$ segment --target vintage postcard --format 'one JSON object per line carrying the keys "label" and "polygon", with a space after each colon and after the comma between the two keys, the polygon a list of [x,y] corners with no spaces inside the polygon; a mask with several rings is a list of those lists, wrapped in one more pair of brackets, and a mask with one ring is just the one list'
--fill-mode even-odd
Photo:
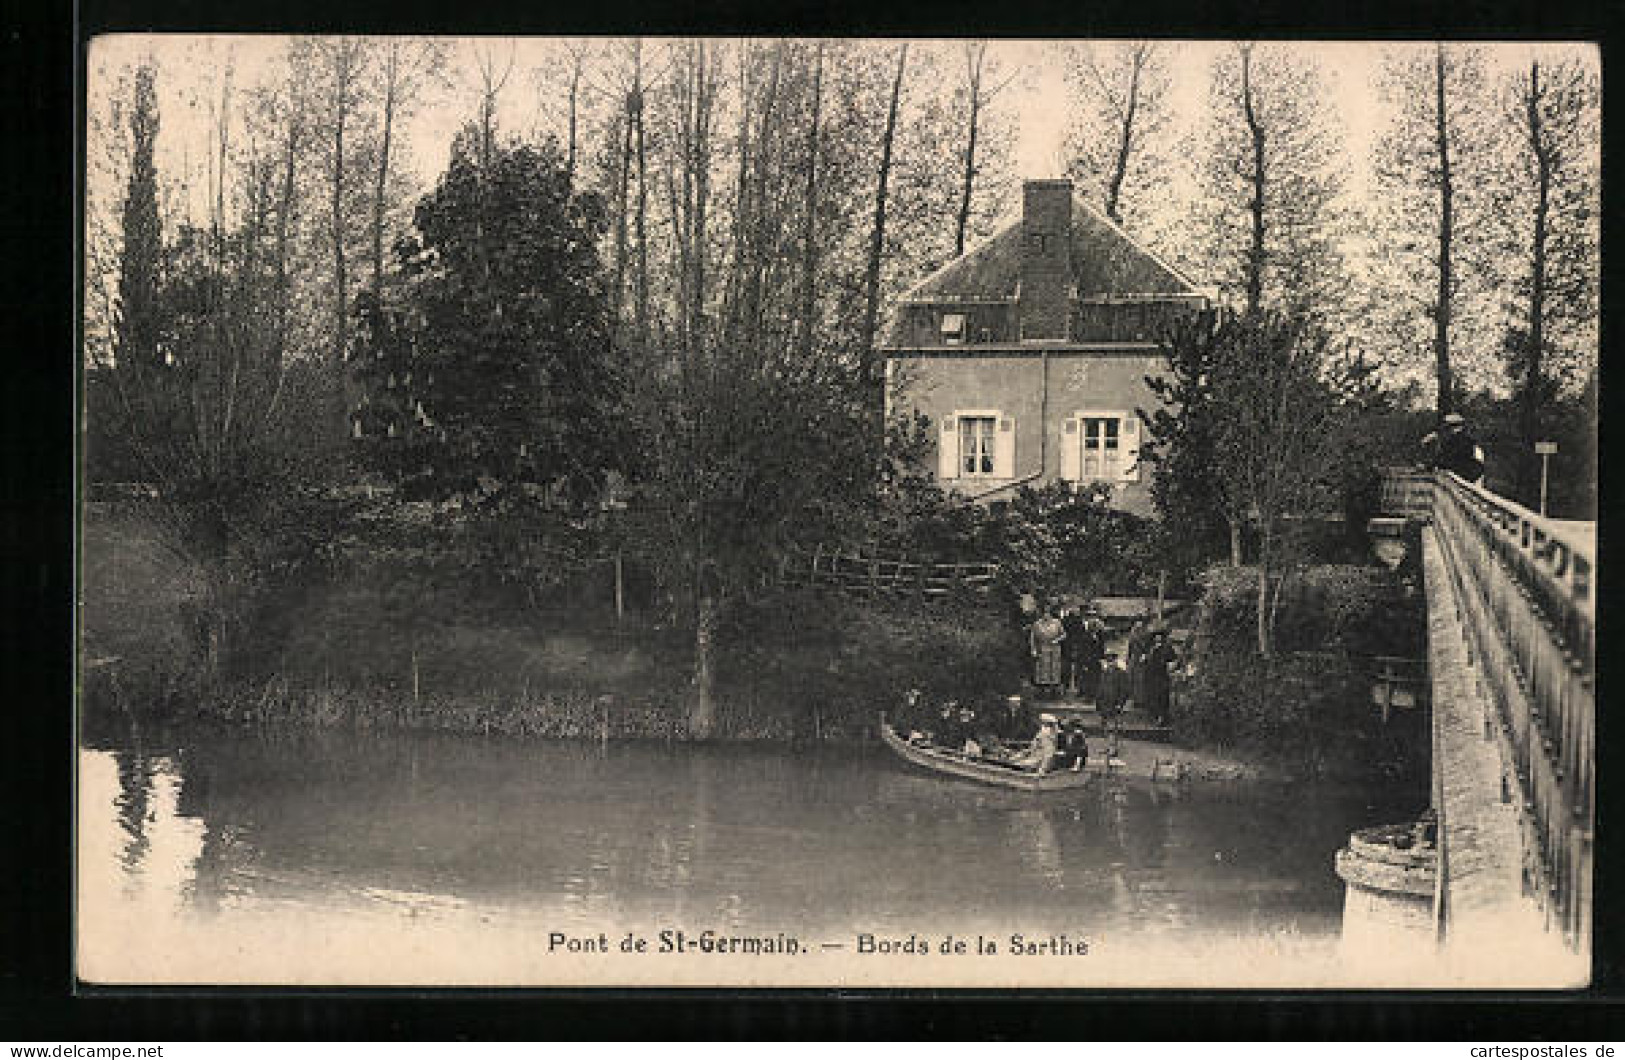
{"label": "vintage postcard", "polygon": [[1595,45],[1566,43],[112,35],[92,40],[86,58],[76,871],[77,975],[91,984],[958,987],[1584,987],[1591,975],[1601,61]]}

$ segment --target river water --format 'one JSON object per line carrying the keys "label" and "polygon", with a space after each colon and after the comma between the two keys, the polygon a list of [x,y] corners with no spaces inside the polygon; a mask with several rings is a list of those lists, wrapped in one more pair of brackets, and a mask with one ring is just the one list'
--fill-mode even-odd
{"label": "river water", "polygon": [[[304,734],[278,737],[216,732],[128,735],[84,747],[79,760],[80,974],[97,981],[413,983],[868,982],[1238,983],[1270,957],[1281,967],[1258,981],[1302,983],[1334,956],[1343,896],[1331,859],[1352,829],[1414,815],[1421,793],[1388,786],[1159,785],[1119,780],[1068,793],[1015,793],[922,774],[879,749],[530,742],[429,735]],[[796,939],[794,957],[667,954],[679,930],[685,937]],[[983,936],[1005,951],[1014,932],[1049,946],[1026,964],[913,958]],[[1190,954],[1189,965],[1144,962]]]}

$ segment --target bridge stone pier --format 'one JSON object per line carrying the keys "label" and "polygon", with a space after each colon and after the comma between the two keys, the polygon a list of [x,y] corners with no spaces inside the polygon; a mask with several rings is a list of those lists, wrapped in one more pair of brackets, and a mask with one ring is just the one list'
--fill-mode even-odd
{"label": "bridge stone pier", "polygon": [[1346,885],[1343,949],[1348,962],[1372,975],[1444,986],[1572,987],[1588,982],[1592,916],[1595,747],[1594,738],[1595,524],[1549,520],[1448,473],[1390,473],[1383,482],[1384,519],[1372,529],[1392,547],[1394,518],[1407,518],[1418,536],[1428,615],[1428,663],[1432,692],[1432,806],[1420,820],[1357,832],[1335,860]]}

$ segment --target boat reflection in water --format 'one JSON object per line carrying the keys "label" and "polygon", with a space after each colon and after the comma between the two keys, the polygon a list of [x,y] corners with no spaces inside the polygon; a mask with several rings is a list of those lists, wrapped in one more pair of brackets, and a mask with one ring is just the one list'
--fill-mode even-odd
{"label": "boat reflection in water", "polygon": [[1117,938],[1205,933],[1335,940],[1343,896],[1330,859],[1351,830],[1410,807],[1401,793],[1387,806],[1349,790],[1240,784],[1200,787],[1183,796],[1144,782],[1109,780],[1075,791],[1030,793],[920,774],[882,749],[503,742],[476,738],[326,734],[265,738],[243,732],[105,741],[80,753],[81,965],[92,978],[179,981],[269,977],[291,955],[266,952],[296,936],[301,975],[414,924],[488,931],[483,951],[457,966],[451,954],[418,952],[388,970],[387,981],[523,981],[546,973],[525,962],[548,933],[675,926],[843,938],[856,932],[1009,933],[1012,925]]}

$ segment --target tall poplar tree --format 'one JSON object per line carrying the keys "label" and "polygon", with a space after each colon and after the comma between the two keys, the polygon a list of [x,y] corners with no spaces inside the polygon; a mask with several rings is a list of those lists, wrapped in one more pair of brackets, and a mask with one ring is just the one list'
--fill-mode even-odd
{"label": "tall poplar tree", "polygon": [[1599,273],[1598,253],[1599,85],[1595,69],[1575,58],[1536,58],[1506,86],[1504,125],[1509,149],[1496,195],[1501,220],[1503,287],[1510,297],[1505,353],[1518,404],[1518,450],[1515,461],[1518,498],[1530,504],[1538,499],[1539,462],[1532,447],[1547,432],[1546,418],[1559,392],[1577,393],[1595,363]]}
{"label": "tall poplar tree", "polygon": [[1337,140],[1319,70],[1288,52],[1285,46],[1241,42],[1223,52],[1212,72],[1209,146],[1201,173],[1207,202],[1205,230],[1208,271],[1249,315],[1268,309],[1326,315],[1337,308],[1343,280],[1336,225],[1340,182],[1335,168]]}
{"label": "tall poplar tree", "polygon": [[1488,133],[1482,103],[1486,90],[1479,53],[1472,48],[1439,44],[1427,49],[1408,49],[1388,56],[1384,66],[1385,96],[1392,109],[1391,123],[1379,139],[1375,154],[1378,224],[1374,235],[1381,252],[1376,282],[1382,290],[1372,312],[1387,324],[1385,339],[1406,359],[1426,357],[1431,363],[1438,415],[1452,411],[1462,387],[1458,350],[1464,345],[1470,351],[1484,333],[1490,313],[1484,302],[1484,233],[1488,223],[1483,192]]}
{"label": "tall poplar tree", "polygon": [[115,328],[115,359],[121,365],[156,367],[161,363],[160,339],[162,326],[159,296],[163,250],[154,150],[160,122],[155,93],[156,72],[149,63],[135,71],[129,117],[130,165],[122,214],[122,252],[120,260]]}
{"label": "tall poplar tree", "polygon": [[1166,99],[1170,84],[1166,53],[1170,45],[1149,41],[1133,41],[1113,44],[1080,46],[1069,58],[1066,72],[1074,111],[1065,146],[1066,169],[1090,200],[1099,204],[1108,217],[1121,224],[1144,203],[1138,200],[1164,182],[1166,165],[1156,141],[1167,120]]}

